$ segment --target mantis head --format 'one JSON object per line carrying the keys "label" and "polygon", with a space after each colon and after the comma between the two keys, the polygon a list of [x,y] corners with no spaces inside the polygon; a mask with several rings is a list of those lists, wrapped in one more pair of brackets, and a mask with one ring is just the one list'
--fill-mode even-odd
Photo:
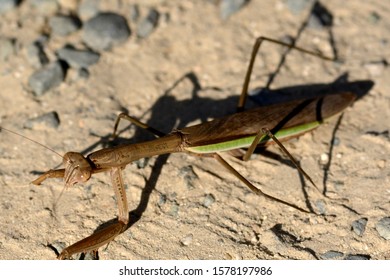
{"label": "mantis head", "polygon": [[63,156],[65,168],[64,180],[67,187],[71,186],[77,183],[83,183],[89,180],[91,176],[92,172],[92,168],[90,164],[86,158],[82,154],[74,152],[68,152]]}

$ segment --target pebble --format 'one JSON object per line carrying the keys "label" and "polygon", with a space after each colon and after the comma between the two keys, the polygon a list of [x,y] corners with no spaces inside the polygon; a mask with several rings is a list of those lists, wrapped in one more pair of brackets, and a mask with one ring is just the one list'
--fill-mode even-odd
{"label": "pebble", "polygon": [[315,205],[318,211],[321,215],[325,214],[327,212],[326,209],[327,211],[326,207],[326,203],[322,200],[316,200],[315,203]]}
{"label": "pebble", "polygon": [[87,68],[92,65],[97,63],[99,61],[100,55],[97,53],[91,51],[85,50],[78,50],[68,46],[63,48],[62,48],[57,51],[57,54],[59,58],[65,61],[72,67],[75,68]]}
{"label": "pebble", "polygon": [[77,13],[80,18],[84,21],[88,20],[95,16],[99,13],[99,1],[101,0],[84,0],[79,4]]}
{"label": "pebble", "polygon": [[341,141],[340,140],[338,137],[335,137],[333,140],[332,145],[335,146],[339,146]]}
{"label": "pebble", "polygon": [[169,215],[175,217],[177,217],[179,212],[179,206],[175,201],[171,206],[169,211],[168,214]]}
{"label": "pebble", "polygon": [[381,219],[380,219],[376,225],[376,229],[381,237],[382,237],[387,240],[390,240],[390,217],[385,217]]}
{"label": "pebble", "polygon": [[40,13],[46,15],[50,14],[54,14],[57,10],[58,9],[58,5],[57,0],[31,0],[30,2],[33,7]]}
{"label": "pebble", "polygon": [[88,79],[90,75],[90,74],[88,70],[84,68],[80,68],[78,71],[78,77],[82,79]]}
{"label": "pebble", "polygon": [[324,166],[328,164],[329,160],[329,155],[327,153],[323,153],[322,155],[321,153],[320,160],[320,164]]}
{"label": "pebble", "polygon": [[367,70],[372,77],[377,77],[381,75],[382,75],[383,71],[388,67],[389,63],[384,59],[383,60],[372,62],[371,62],[364,64],[365,69]]}
{"label": "pebble", "polygon": [[47,246],[50,246],[48,247],[55,251],[58,256],[62,251],[62,250],[66,248],[66,244],[63,242],[59,241],[55,241]]}
{"label": "pebble", "polygon": [[333,16],[329,10],[319,2],[315,2],[315,4],[313,8],[312,9],[310,17],[308,22],[308,26],[312,28],[318,28],[331,27],[333,24]]}
{"label": "pebble", "polygon": [[130,31],[129,27],[125,18],[117,14],[113,13],[100,13],[86,22],[84,26],[83,40],[87,45],[93,49],[98,50],[109,50],[114,46],[122,43],[127,40],[130,35]]}
{"label": "pebble", "polygon": [[54,16],[49,19],[49,25],[54,36],[55,35],[62,36],[66,36],[74,32],[80,28],[81,27],[81,23],[77,18],[69,16],[57,15],[59,16]]}
{"label": "pebble", "polygon": [[156,27],[158,23],[159,18],[159,14],[157,10],[153,9],[150,9],[147,16],[138,24],[137,29],[137,36],[140,38],[145,38],[151,34]]}
{"label": "pebble", "polygon": [[131,21],[135,21],[134,22],[138,20],[140,16],[139,8],[137,4],[135,4],[130,6],[130,12],[129,14]]}
{"label": "pebble", "polygon": [[156,203],[160,206],[164,205],[167,201],[167,196],[164,194],[160,194],[159,201]]}
{"label": "pebble", "polygon": [[313,0],[287,0],[286,3],[287,6],[290,11],[295,14],[299,14],[305,10],[308,6],[312,4]]}
{"label": "pebble", "polygon": [[374,11],[370,13],[369,17],[370,21],[372,24],[376,24],[380,22],[382,18],[381,17],[379,13],[378,15],[378,13]]}
{"label": "pebble", "polygon": [[364,233],[368,219],[366,218],[361,218],[352,222],[352,229],[354,233],[361,237]]}
{"label": "pebble", "polygon": [[58,113],[54,111],[47,113],[34,118],[29,119],[24,123],[24,127],[29,129],[33,129],[35,126],[43,124],[44,125],[47,127],[56,128],[60,125],[60,121]]}
{"label": "pebble", "polygon": [[220,3],[220,17],[224,20],[225,20],[233,14],[242,8],[249,0],[222,0]]}
{"label": "pebble", "polygon": [[183,238],[181,240],[181,244],[185,246],[189,246],[192,243],[193,239],[193,234],[189,234],[187,235]]}
{"label": "pebble", "polygon": [[328,251],[323,254],[320,255],[321,259],[340,259],[345,255],[341,252],[335,251],[330,250],[332,251]]}
{"label": "pebble", "polygon": [[208,207],[210,207],[215,201],[216,200],[214,195],[212,194],[206,194],[206,195],[203,202],[203,206]]}
{"label": "pebble", "polygon": [[13,39],[5,38],[0,38],[0,61],[6,61],[9,57],[15,53],[15,44]]}
{"label": "pebble", "polygon": [[70,68],[67,70],[66,77],[66,81],[69,82],[76,82],[80,80],[85,80],[89,78],[90,74],[87,68]]}
{"label": "pebble", "polygon": [[34,42],[30,44],[29,44],[26,49],[26,56],[28,61],[31,66],[37,69],[41,68],[45,65],[49,63],[49,60],[46,54],[42,45],[38,42]]}
{"label": "pebble", "polygon": [[36,96],[40,96],[49,90],[56,87],[61,84],[65,76],[65,71],[63,65],[58,61],[47,64],[47,65],[33,73],[30,77],[28,81],[29,86]]}
{"label": "pebble", "polygon": [[136,165],[138,169],[142,169],[146,167],[149,162],[149,159],[151,158],[144,158],[140,159],[136,161]]}
{"label": "pebble", "polygon": [[369,260],[371,259],[370,255],[356,254],[349,254],[343,259],[346,260]]}
{"label": "pebble", "polygon": [[19,1],[17,0],[1,0],[0,3],[0,14],[1,14],[5,13],[11,10],[17,6]]}
{"label": "pebble", "polygon": [[193,184],[196,179],[198,179],[198,177],[191,166],[186,166],[179,169],[179,176],[184,178],[186,185],[189,190],[194,189],[194,184]]}

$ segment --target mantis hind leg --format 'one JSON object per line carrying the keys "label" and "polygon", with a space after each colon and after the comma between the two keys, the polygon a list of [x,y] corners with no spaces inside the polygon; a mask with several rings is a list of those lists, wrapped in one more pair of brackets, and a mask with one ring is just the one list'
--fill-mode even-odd
{"label": "mantis hind leg", "polygon": [[[319,53],[295,46],[294,43],[291,44],[270,38],[261,36],[257,38],[253,46],[250,60],[245,77],[241,93],[237,107],[237,111],[239,112],[244,110],[245,104],[247,99],[250,80],[252,73],[255,60],[258,52],[263,41],[267,41],[271,43],[283,46],[311,55],[318,57],[325,60],[334,61],[334,58],[330,58]],[[268,83],[267,87],[270,85]]]}
{"label": "mantis hind leg", "polygon": [[273,196],[266,193],[260,189],[256,187],[248,180],[243,176],[225,160],[217,153],[207,155],[214,158],[220,163],[231,173],[236,177],[248,187],[255,193],[268,199],[285,205],[295,209],[301,212],[307,213],[311,213],[311,212],[296,205]]}
{"label": "mantis hind leg", "polygon": [[166,134],[162,132],[152,127],[151,127],[145,123],[144,123],[137,119],[125,113],[120,113],[117,117],[114,127],[114,132],[113,130],[112,138],[115,138],[117,135],[117,131],[119,123],[122,119],[124,119],[137,126],[150,132],[156,136],[161,137],[165,135]]}
{"label": "mantis hind leg", "polygon": [[266,128],[264,128],[259,131],[251,145],[246,152],[243,157],[243,161],[248,161],[253,153],[255,149],[260,142],[260,141],[266,137],[268,138],[266,139],[271,139],[278,145],[285,155],[289,157],[290,160],[302,175],[319,191],[318,187],[317,186],[312,179],[302,168],[299,164],[291,154],[270,130]]}

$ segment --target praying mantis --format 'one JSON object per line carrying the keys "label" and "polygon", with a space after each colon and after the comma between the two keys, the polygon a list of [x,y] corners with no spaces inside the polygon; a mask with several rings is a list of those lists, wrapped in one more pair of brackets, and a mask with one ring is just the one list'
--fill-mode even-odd
{"label": "praying mantis", "polygon": [[192,126],[176,129],[167,135],[124,113],[120,114],[117,118],[114,126],[113,139],[117,134],[118,126],[121,120],[125,120],[154,134],[157,138],[146,142],[129,144],[103,149],[93,152],[86,156],[76,152],[68,152],[63,157],[64,168],[47,171],[31,183],[38,185],[50,178],[63,178],[66,187],[87,182],[93,174],[103,172],[110,172],[111,180],[118,206],[118,217],[117,222],[66,248],[59,254],[58,259],[66,259],[77,253],[95,251],[110,242],[127,229],[127,225],[129,221],[129,211],[122,173],[123,169],[129,164],[139,159],[154,156],[171,153],[185,153],[196,156],[213,158],[255,193],[299,211],[309,213],[309,211],[294,204],[268,194],[255,186],[235,169],[222,157],[221,152],[244,148],[248,148],[241,158],[245,161],[249,160],[257,146],[273,142],[277,144],[295,165],[301,174],[315,186],[314,182],[299,165],[280,142],[313,130],[326,120],[342,111],[353,103],[357,97],[355,93],[346,91],[338,92],[332,94],[289,101],[282,104],[278,104],[246,110],[245,109],[251,75],[256,57],[262,42],[266,41],[292,48],[307,54],[317,56],[326,60],[333,60],[320,54],[266,37],[259,37],[254,44],[237,108],[237,113]]}

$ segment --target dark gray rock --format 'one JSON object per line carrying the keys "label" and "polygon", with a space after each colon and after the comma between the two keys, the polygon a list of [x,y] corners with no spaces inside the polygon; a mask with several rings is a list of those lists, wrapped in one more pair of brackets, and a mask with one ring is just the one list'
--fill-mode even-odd
{"label": "dark gray rock", "polygon": [[49,64],[33,73],[29,79],[28,84],[31,89],[35,94],[35,95],[39,96],[51,89],[57,87],[63,80],[65,76],[65,71],[63,65],[58,61]]}
{"label": "dark gray rock", "polygon": [[215,196],[212,194],[206,194],[206,195],[203,202],[203,206],[208,207],[210,207],[215,201]]}
{"label": "dark gray rock", "polygon": [[84,21],[89,19],[95,16],[99,13],[99,4],[100,0],[84,0],[78,5],[78,9],[77,12],[79,17]]}
{"label": "dark gray rock", "polygon": [[363,236],[366,226],[368,219],[366,218],[361,218],[352,222],[352,230],[359,236]]}
{"label": "dark gray rock", "polygon": [[18,5],[19,1],[20,0],[1,0],[0,3],[0,14],[6,13],[7,12],[13,9]]}
{"label": "dark gray rock", "polygon": [[0,61],[6,61],[9,57],[15,53],[15,44],[13,39],[5,38],[0,38]]}
{"label": "dark gray rock", "polygon": [[47,113],[34,118],[29,119],[25,122],[24,127],[30,129],[34,128],[37,124],[38,125],[42,124],[48,127],[55,128],[56,128],[60,125],[60,121],[58,113],[54,111]]}
{"label": "dark gray rock", "polygon": [[84,26],[83,39],[86,44],[93,49],[98,50],[108,50],[117,45],[122,43],[127,40],[130,35],[130,29],[125,18],[117,14],[113,13],[100,13],[86,22]]}
{"label": "dark gray rock", "polygon": [[333,16],[329,10],[319,2],[315,2],[315,3],[311,11],[311,14],[309,19],[308,26],[314,28],[318,28],[331,27],[333,24]]}
{"label": "dark gray rock", "polygon": [[56,12],[59,6],[57,2],[57,0],[32,0],[28,2],[30,2],[33,8],[34,8],[40,13],[45,15],[50,14],[52,14]]}
{"label": "dark gray rock", "polygon": [[79,50],[69,47],[60,48],[57,52],[58,57],[63,60],[67,63],[72,67],[77,68],[87,68],[92,65],[98,62],[100,57],[101,56],[97,53],[91,51],[85,50]]}
{"label": "dark gray rock", "polygon": [[318,212],[322,215],[326,214],[327,210],[325,201],[320,199],[318,200],[316,200],[314,204],[315,204],[316,207]]}
{"label": "dark gray rock", "polygon": [[88,79],[90,75],[89,71],[88,70],[84,68],[80,68],[79,70],[78,68],[78,77],[81,79]]}
{"label": "dark gray rock", "polygon": [[346,260],[369,260],[371,259],[370,255],[358,254],[349,254],[343,259]]}
{"label": "dark gray rock", "polygon": [[136,21],[139,19],[140,15],[139,8],[137,4],[133,4],[135,5],[131,5],[130,10],[129,17],[130,15],[130,20],[135,22]]}
{"label": "dark gray rock", "polygon": [[195,188],[194,183],[194,181],[198,179],[198,177],[191,166],[184,166],[186,167],[182,167],[179,171],[179,173],[178,175],[184,179],[186,183],[188,189],[190,189],[190,190]]}
{"label": "dark gray rock", "polygon": [[380,219],[376,225],[376,229],[381,237],[382,237],[387,240],[390,240],[390,217],[385,217],[381,219]]}
{"label": "dark gray rock", "polygon": [[335,251],[329,250],[331,251],[328,251],[323,254],[320,255],[321,259],[340,259],[345,255],[341,252]]}
{"label": "dark gray rock", "polygon": [[287,7],[291,12],[295,14],[299,14],[304,11],[305,11],[307,7],[313,3],[313,0],[285,0]]}
{"label": "dark gray rock", "polygon": [[77,18],[69,16],[57,15],[59,16],[54,16],[49,19],[49,25],[54,36],[55,35],[62,36],[66,36],[74,32],[80,28],[81,27],[81,23]]}
{"label": "dark gray rock", "polygon": [[140,38],[144,38],[150,35],[156,27],[158,23],[159,18],[159,14],[157,10],[153,9],[150,9],[148,15],[138,24],[137,29],[137,36]]}
{"label": "dark gray rock", "polygon": [[220,3],[220,17],[224,20],[228,18],[230,16],[235,13],[243,7],[250,0],[222,0]]}
{"label": "dark gray rock", "polygon": [[27,46],[26,51],[26,56],[28,61],[30,65],[37,69],[38,69],[49,63],[49,60],[46,54],[42,45],[38,42],[34,42]]}

